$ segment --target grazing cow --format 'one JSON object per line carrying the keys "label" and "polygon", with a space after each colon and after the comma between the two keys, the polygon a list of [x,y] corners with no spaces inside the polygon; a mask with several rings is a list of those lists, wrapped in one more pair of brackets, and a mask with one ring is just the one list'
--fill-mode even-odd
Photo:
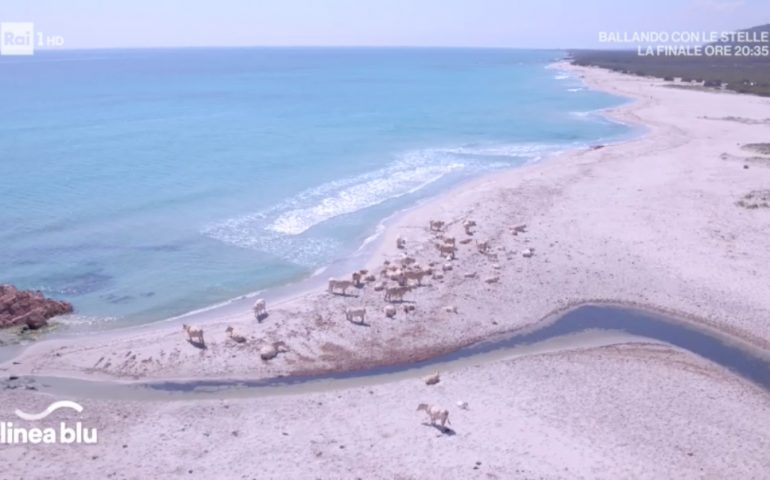
{"label": "grazing cow", "polygon": [[449,411],[438,406],[422,403],[418,405],[417,411],[425,411],[429,417],[432,425],[436,425],[436,422],[440,422],[440,427],[445,428],[446,423],[451,424],[448,418]]}
{"label": "grazing cow", "polygon": [[468,410],[468,402],[466,401],[462,401],[458,400],[456,403],[458,407],[464,410]]}
{"label": "grazing cow", "polygon": [[353,285],[354,286],[358,287],[361,283],[361,279],[362,277],[360,273],[359,272],[356,272],[352,273],[351,278]]}
{"label": "grazing cow", "polygon": [[458,308],[455,306],[446,306],[445,308],[444,306],[444,311],[448,313],[453,313],[457,314],[458,312]]}
{"label": "grazing cow", "polygon": [[406,278],[404,272],[400,269],[398,269],[387,275],[387,277],[389,280],[397,282],[400,286],[404,286],[406,283]]}
{"label": "grazing cow", "polygon": [[406,247],[406,241],[405,239],[401,237],[397,237],[396,241],[396,245],[398,249],[405,249]]}
{"label": "grazing cow", "polygon": [[482,254],[487,254],[489,250],[490,246],[489,241],[479,242],[477,240],[477,247],[478,251]]}
{"label": "grazing cow", "polygon": [[440,375],[438,371],[437,371],[432,374],[425,377],[423,379],[426,385],[434,385],[439,383],[440,381]]}
{"label": "grazing cow", "polygon": [[349,322],[353,323],[356,318],[360,320],[356,323],[364,324],[366,313],[366,308],[361,307],[359,308],[349,308],[345,309],[346,318]]}
{"label": "grazing cow", "polygon": [[399,301],[403,301],[404,295],[410,291],[412,287],[404,286],[388,288],[385,291],[385,301],[390,302]]}
{"label": "grazing cow", "polygon": [[266,301],[260,298],[256,300],[253,306],[253,310],[254,314],[256,320],[260,321],[260,320],[267,315],[266,305]]}
{"label": "grazing cow", "polygon": [[385,305],[387,306],[383,307],[383,311],[387,318],[394,318],[397,312],[396,307],[392,305]]}
{"label": "grazing cow", "polygon": [[527,228],[526,224],[521,224],[511,227],[511,231],[514,236],[518,235],[520,233],[526,233],[526,228]]}
{"label": "grazing cow", "polygon": [[446,225],[444,221],[432,220],[430,220],[430,230],[435,232],[439,232],[443,230],[445,226]]}
{"label": "grazing cow", "polygon": [[353,286],[353,282],[346,280],[338,280],[330,278],[328,282],[328,292],[334,294],[336,290],[341,290],[342,294],[346,296],[346,290]]}
{"label": "grazing cow", "polygon": [[485,279],[484,281],[488,284],[498,283],[499,279],[499,276],[493,276],[495,277],[490,277]]}
{"label": "grazing cow", "polygon": [[523,249],[521,253],[523,257],[527,258],[531,258],[534,254],[534,249],[532,248]]}
{"label": "grazing cow", "polygon": [[184,323],[183,329],[186,333],[190,342],[196,344],[205,345],[204,334],[202,328],[188,325]]}
{"label": "grazing cow", "polygon": [[442,269],[445,272],[453,270],[453,266],[452,263],[448,262],[443,264]]}
{"label": "grazing cow", "polygon": [[283,353],[288,352],[288,349],[284,343],[285,342],[273,342],[275,343],[263,345],[259,350],[260,356],[263,360],[269,360],[275,358],[279,353]]}
{"label": "grazing cow", "polygon": [[405,278],[407,282],[410,280],[417,280],[417,284],[421,286],[423,278],[426,276],[432,275],[432,269],[426,270],[418,270],[408,271],[404,273]]}
{"label": "grazing cow", "polygon": [[404,313],[408,314],[416,310],[416,309],[415,305],[409,304],[403,306]]}
{"label": "grazing cow", "polygon": [[403,267],[407,267],[410,265],[416,264],[416,259],[412,257],[406,256],[404,256],[401,260],[400,262],[402,266]]}
{"label": "grazing cow", "polygon": [[456,247],[451,245],[439,244],[435,244],[436,248],[438,249],[441,256],[449,257],[447,258],[451,259],[455,258]]}
{"label": "grazing cow", "polygon": [[444,243],[448,245],[455,246],[456,246],[456,238],[454,237],[446,237],[448,238],[444,238]]}
{"label": "grazing cow", "polygon": [[228,326],[225,331],[228,335],[229,338],[237,343],[245,343],[247,340],[245,336],[237,334],[234,330],[232,326]]}

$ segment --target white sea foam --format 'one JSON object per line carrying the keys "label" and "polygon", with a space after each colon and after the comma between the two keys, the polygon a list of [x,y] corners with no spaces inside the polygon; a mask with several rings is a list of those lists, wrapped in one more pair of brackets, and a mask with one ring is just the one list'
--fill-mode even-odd
{"label": "white sea foam", "polygon": [[529,157],[545,153],[558,148],[556,145],[537,143],[518,143],[513,144],[486,146],[481,146],[461,147],[441,149],[442,152],[451,153],[463,155],[498,157]]}
{"label": "white sea foam", "polygon": [[574,92],[584,91],[585,89],[586,88],[579,87],[577,88],[571,88],[567,89],[567,91],[575,93]]}
{"label": "white sea foam", "polygon": [[[408,159],[396,163],[388,168],[367,174],[346,181],[347,185],[331,194],[322,196],[314,204],[291,209],[283,213],[267,226],[268,230],[288,235],[298,235],[318,224],[335,217],[347,214],[379,204],[387,200],[399,197],[419,190],[454,171],[461,170],[466,166],[462,163],[455,161],[440,162],[433,164]],[[303,197],[319,197],[319,195],[307,195]]]}
{"label": "white sea foam", "polygon": [[554,76],[555,81],[556,80],[565,80],[570,78],[570,76],[566,74],[558,74]]}
{"label": "white sea foam", "polygon": [[54,322],[59,324],[73,327],[84,326],[106,325],[117,321],[119,319],[115,317],[107,317],[76,314],[69,314],[67,315],[59,316],[55,318]]}
{"label": "white sea foam", "polygon": [[[555,150],[553,145],[531,143],[427,149],[408,152],[384,168],[327,183],[300,193],[267,209],[204,227],[202,234],[231,245],[257,250],[296,264],[314,266],[329,253],[341,248],[340,241],[321,235],[307,234],[311,229],[337,217],[354,213],[406,195],[413,194],[450,175],[459,173],[465,175],[510,166],[515,160],[522,162]],[[373,241],[382,231],[378,230],[366,243]]]}
{"label": "white sea foam", "polygon": [[588,119],[590,118],[601,117],[602,110],[591,110],[589,111],[577,111],[569,112],[572,116],[583,119]]}

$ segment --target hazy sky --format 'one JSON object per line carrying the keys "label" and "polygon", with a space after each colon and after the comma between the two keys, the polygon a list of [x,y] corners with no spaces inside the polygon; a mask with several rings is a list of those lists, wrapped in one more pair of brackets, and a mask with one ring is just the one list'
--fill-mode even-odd
{"label": "hazy sky", "polygon": [[33,21],[38,32],[64,36],[66,48],[177,46],[310,45],[437,46],[566,47],[597,47],[598,31],[681,30],[731,30],[770,22],[770,0],[208,0],[0,0],[0,21]]}

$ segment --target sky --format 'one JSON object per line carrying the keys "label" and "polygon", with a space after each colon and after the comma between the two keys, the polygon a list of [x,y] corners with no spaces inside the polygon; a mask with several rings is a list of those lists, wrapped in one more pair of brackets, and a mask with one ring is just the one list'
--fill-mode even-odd
{"label": "sky", "polygon": [[35,22],[35,32],[64,37],[64,48],[112,48],[212,46],[406,46],[564,48],[608,47],[598,43],[599,32],[672,31],[729,31],[770,22],[770,0],[207,0],[0,0],[0,22],[19,21]]}

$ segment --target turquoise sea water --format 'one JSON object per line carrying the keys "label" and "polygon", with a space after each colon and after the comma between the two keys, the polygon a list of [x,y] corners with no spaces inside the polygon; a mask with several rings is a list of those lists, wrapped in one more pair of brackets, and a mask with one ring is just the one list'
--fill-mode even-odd
{"label": "turquoise sea water", "polygon": [[628,128],[605,120],[594,112],[623,100],[583,88],[579,80],[545,66],[563,55],[555,50],[245,48],[42,52],[32,57],[0,57],[0,280],[73,301],[82,321],[106,318],[122,323],[152,321],[300,278],[359,248],[385,217],[466,178],[536,160],[560,149],[616,140],[630,133]]}

